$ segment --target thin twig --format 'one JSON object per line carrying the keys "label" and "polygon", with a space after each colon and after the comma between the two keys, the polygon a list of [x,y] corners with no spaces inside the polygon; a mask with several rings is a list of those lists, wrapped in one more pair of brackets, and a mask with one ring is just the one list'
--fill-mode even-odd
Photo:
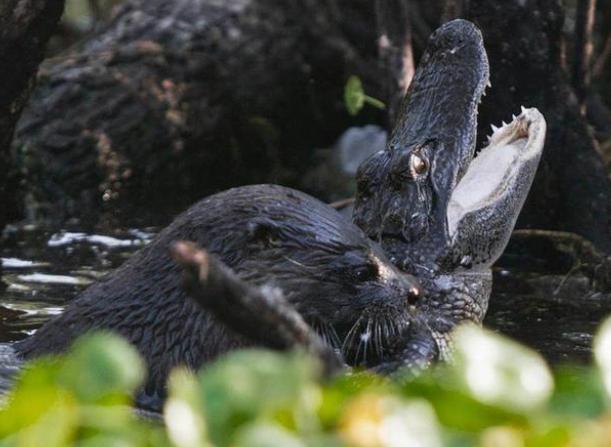
{"label": "thin twig", "polygon": [[590,83],[591,78],[590,69],[590,62],[593,50],[592,39],[592,34],[595,18],[596,0],[578,0],[577,6],[576,19],[574,60],[573,65],[572,82],[580,104],[584,103]]}
{"label": "thin twig", "polygon": [[388,122],[391,127],[394,123],[401,101],[406,92],[413,77],[415,69],[413,57],[411,25],[410,21],[409,4],[407,0],[376,0],[375,5],[376,22],[378,39],[378,51],[380,63],[386,76],[385,86],[386,90],[385,99],[388,111]]}
{"label": "thin twig", "polygon": [[611,52],[611,34],[609,34],[606,39],[603,49],[597,58],[591,69],[591,80],[597,79],[601,76],[605,67],[607,61]]}
{"label": "thin twig", "polygon": [[530,240],[542,239],[550,242],[557,251],[570,255],[573,259],[573,265],[559,286],[555,293],[565,284],[567,279],[577,271],[581,271],[591,278],[593,287],[601,291],[607,291],[611,290],[611,257],[599,251],[593,243],[587,239],[575,233],[551,230],[525,229],[515,230],[512,234],[512,239],[517,240]]}
{"label": "thin twig", "polygon": [[341,199],[333,202],[329,204],[329,206],[337,210],[341,210],[345,208],[354,204],[355,203],[355,199],[354,197],[350,197],[350,198]]}

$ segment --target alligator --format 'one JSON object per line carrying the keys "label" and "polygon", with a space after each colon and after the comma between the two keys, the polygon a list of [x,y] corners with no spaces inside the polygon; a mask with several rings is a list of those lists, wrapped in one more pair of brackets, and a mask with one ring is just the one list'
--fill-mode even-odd
{"label": "alligator", "polygon": [[[475,154],[478,106],[489,82],[489,67],[481,33],[475,25],[465,20],[454,20],[443,25],[433,33],[401,107],[401,113],[385,149],[373,155],[362,163],[357,172],[357,192],[352,220],[371,238],[380,243],[392,262],[402,270],[417,277],[425,292],[417,309],[437,343],[438,357],[444,359],[451,357],[450,340],[452,329],[461,322],[481,323],[486,312],[492,285],[491,265],[499,258],[506,246],[535,175],[544,144],[546,129],[545,119],[537,109],[522,107],[520,114],[509,123],[493,129],[487,145]],[[401,365],[402,359],[398,358],[383,367],[394,369]]]}

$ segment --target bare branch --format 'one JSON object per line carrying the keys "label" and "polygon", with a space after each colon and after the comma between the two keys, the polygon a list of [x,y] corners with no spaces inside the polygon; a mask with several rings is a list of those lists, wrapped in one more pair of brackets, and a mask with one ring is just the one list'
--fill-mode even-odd
{"label": "bare branch", "polygon": [[591,78],[590,67],[590,62],[593,50],[592,35],[595,17],[596,4],[596,0],[578,0],[576,18],[575,41],[575,49],[572,78],[573,84],[580,104],[583,105],[590,83]]}
{"label": "bare branch", "polygon": [[592,287],[597,290],[605,292],[611,290],[611,257],[599,251],[593,243],[587,239],[575,233],[560,231],[532,229],[520,229],[513,232],[512,237],[512,241],[529,241],[544,240],[550,243],[556,251],[570,255],[574,260],[574,265],[566,276],[569,276],[576,271],[581,271],[591,278],[593,282]]}
{"label": "bare branch", "polygon": [[591,79],[598,79],[602,75],[607,61],[611,52],[611,34],[609,34],[606,39],[603,49],[596,59],[592,67],[591,74]]}
{"label": "bare branch", "polygon": [[387,78],[385,84],[386,93],[385,98],[388,111],[388,121],[391,126],[394,122],[402,99],[406,92],[413,77],[415,69],[413,57],[409,4],[407,0],[376,0],[375,7],[378,41],[378,51],[380,63]]}
{"label": "bare branch", "polygon": [[172,251],[173,257],[185,270],[185,283],[187,292],[201,306],[212,313],[222,322],[232,329],[258,344],[275,349],[303,348],[321,360],[325,375],[332,375],[343,368],[343,364],[338,356],[309,326],[300,315],[283,297],[279,290],[267,287],[254,287],[244,282],[228,267],[214,256],[192,243],[182,241],[174,244]]}

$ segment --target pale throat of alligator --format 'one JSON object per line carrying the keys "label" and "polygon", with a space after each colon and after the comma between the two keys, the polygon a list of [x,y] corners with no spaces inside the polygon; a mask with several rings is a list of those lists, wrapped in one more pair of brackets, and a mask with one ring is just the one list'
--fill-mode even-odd
{"label": "pale throat of alligator", "polygon": [[502,253],[508,241],[533,180],[544,145],[546,130],[546,123],[542,114],[536,108],[522,108],[522,112],[509,123],[499,128],[492,126],[493,134],[488,138],[488,143],[470,163],[465,173],[452,192],[447,207],[447,228],[450,245],[456,244],[462,239],[461,245],[465,247],[475,236],[483,239],[492,238],[484,232],[491,232],[495,235],[487,245],[490,250],[486,259],[480,260],[480,264],[492,264]]}

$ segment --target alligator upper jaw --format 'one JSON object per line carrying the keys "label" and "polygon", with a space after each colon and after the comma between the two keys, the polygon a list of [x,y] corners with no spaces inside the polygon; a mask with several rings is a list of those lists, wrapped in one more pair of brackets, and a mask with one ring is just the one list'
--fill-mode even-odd
{"label": "alligator upper jaw", "polygon": [[451,190],[464,173],[474,154],[476,135],[478,106],[489,82],[489,66],[481,32],[473,23],[465,20],[457,19],[444,24],[432,34],[401,108],[401,113],[395,125],[389,141],[389,149],[394,150],[402,150],[434,141],[437,153],[435,157],[436,169],[440,174],[433,178],[435,189],[441,193],[442,200],[447,199],[447,191]]}

